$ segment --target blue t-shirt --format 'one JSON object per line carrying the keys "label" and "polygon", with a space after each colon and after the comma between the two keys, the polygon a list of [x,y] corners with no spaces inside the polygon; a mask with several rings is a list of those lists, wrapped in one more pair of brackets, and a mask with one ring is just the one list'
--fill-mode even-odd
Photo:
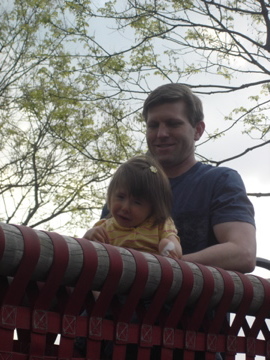
{"label": "blue t-shirt", "polygon": [[172,217],[178,230],[179,235],[184,254],[196,252],[217,243],[213,230],[214,225],[225,222],[238,221],[250,223],[255,226],[253,205],[247,197],[245,187],[239,174],[234,170],[224,167],[215,167],[197,162],[194,166],[185,173],[178,177],[170,179],[171,186],[173,194],[173,202]]}

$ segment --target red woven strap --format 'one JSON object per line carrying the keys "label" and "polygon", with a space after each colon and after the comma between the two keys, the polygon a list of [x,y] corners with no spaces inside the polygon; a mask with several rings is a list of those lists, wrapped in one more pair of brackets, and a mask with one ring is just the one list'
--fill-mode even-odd
{"label": "red woven strap", "polygon": [[230,360],[234,359],[237,352],[238,347],[238,343],[237,335],[242,326],[245,322],[245,316],[247,315],[253,296],[253,287],[248,277],[240,273],[236,273],[243,284],[243,294],[241,302],[236,312],[235,317],[227,335],[225,352],[226,354],[226,359]]}
{"label": "red woven strap", "polygon": [[24,249],[20,263],[15,275],[4,296],[2,302],[0,318],[0,347],[1,351],[12,351],[13,345],[14,330],[17,326],[17,307],[21,302],[25,293],[26,288],[31,278],[32,273],[34,270],[38,261],[40,253],[40,243],[37,234],[30,228],[22,226],[16,226],[20,231],[22,235],[24,243]]}
{"label": "red woven strap", "polygon": [[69,252],[68,248],[67,243],[63,237],[59,234],[50,232],[45,232],[50,238],[52,242],[53,246],[53,259],[51,267],[44,285],[40,291],[39,295],[35,302],[34,307],[36,309],[48,309],[57,291],[61,284],[68,265],[69,257]]}
{"label": "red woven strap", "polygon": [[101,342],[104,337],[103,320],[105,317],[106,313],[109,309],[111,301],[117,289],[122,273],[123,265],[121,256],[118,250],[113,246],[105,244],[102,244],[107,251],[109,258],[109,268],[107,276],[99,296],[93,308],[89,318],[89,323],[88,328],[89,330],[87,343],[87,347],[86,351],[88,360],[96,360],[100,359]]}
{"label": "red woven strap", "polygon": [[77,328],[80,332],[80,323],[77,319],[77,315],[81,312],[83,306],[88,292],[90,291],[98,266],[98,258],[96,250],[92,242],[84,239],[76,239],[83,251],[83,263],[80,275],[76,283],[76,285],[63,311],[62,318],[62,332],[59,346],[58,355],[59,358],[71,358],[73,355],[74,340],[77,335]]}
{"label": "red woven strap", "polygon": [[76,282],[74,289],[63,311],[66,314],[71,314],[76,315],[80,313],[85,300],[86,296],[91,289],[93,284],[98,266],[98,257],[96,249],[92,242],[84,239],[77,238],[76,240],[80,245],[83,251],[83,257],[82,268],[79,277]]}
{"label": "red woven strap", "polygon": [[[266,354],[269,354],[265,357],[270,359],[270,331],[268,325],[264,322],[262,325],[261,329],[260,329],[264,337],[268,344],[267,347],[269,347],[269,349],[267,349]],[[270,299],[269,302],[267,303],[270,303]],[[269,314],[268,317],[269,319]]]}
{"label": "red woven strap", "polygon": [[28,227],[16,225],[15,226],[19,229],[22,234],[23,239],[24,243],[24,248],[21,261],[12,282],[9,287],[9,289],[4,298],[3,303],[11,305],[18,305],[21,301],[24,295],[27,286],[30,280],[39,258],[40,252],[40,242],[38,237],[34,230]]}
{"label": "red woven strap", "polygon": [[135,313],[139,301],[143,294],[147,280],[148,276],[148,265],[146,260],[143,254],[137,251],[132,249],[127,250],[132,254],[136,264],[136,268],[135,277],[132,286],[126,299],[125,303],[122,308],[116,319],[115,336],[115,340],[113,350],[113,360],[125,359],[127,345],[130,340],[131,331],[130,328],[130,322]]}
{"label": "red woven strap", "polygon": [[[269,314],[270,291],[270,286],[269,282],[265,279],[257,277],[257,278],[262,284],[264,291],[263,301],[261,306],[259,310],[255,315],[255,319],[253,323],[250,328],[250,330],[245,332],[246,338],[246,358],[249,359],[254,359],[256,353],[257,337],[264,324],[266,319]],[[268,349],[268,354],[264,354],[269,358],[270,353]]]}
{"label": "red woven strap", "polygon": [[215,268],[221,275],[223,279],[224,284],[223,289],[223,293],[221,299],[219,303],[213,312],[213,317],[205,330],[207,338],[206,339],[206,360],[214,360],[217,352],[220,352],[219,343],[221,339],[220,335],[223,325],[226,320],[229,307],[231,303],[234,293],[234,283],[231,276],[228,272],[224,270],[219,268]]}
{"label": "red woven strap", "polygon": [[184,311],[191,293],[193,286],[194,281],[194,277],[190,267],[184,262],[179,260],[178,263],[182,273],[182,280],[181,287],[172,305],[169,313],[166,318],[163,329],[162,349],[161,354],[161,358],[164,359],[169,360],[173,358],[173,350],[176,344],[177,338],[176,328],[179,323]]}
{"label": "red woven strap", "polygon": [[161,276],[159,285],[155,293],[144,317],[142,321],[140,337],[140,342],[138,350],[138,354],[137,358],[141,360],[145,360],[150,359],[151,348],[154,344],[156,340],[154,336],[153,326],[155,321],[157,320],[161,310],[168,296],[169,291],[171,287],[173,279],[173,274],[172,267],[168,259],[158,255],[154,255],[158,260],[160,264],[161,272]]}
{"label": "red woven strap", "polygon": [[40,356],[44,355],[47,341],[47,333],[51,331],[48,327],[48,315],[47,311],[56,295],[56,293],[61,284],[68,265],[69,253],[67,243],[63,237],[56,233],[46,232],[53,244],[53,259],[51,267],[46,280],[43,286],[40,290],[39,295],[36,299],[34,304],[32,316],[32,326],[31,339],[30,352],[32,356]]}
{"label": "red woven strap", "polygon": [[202,325],[204,318],[209,307],[209,301],[210,301],[214,291],[214,279],[212,274],[210,270],[204,266],[196,263],[196,265],[200,270],[204,279],[203,288],[192,314],[188,318],[187,324],[186,326],[185,341],[184,360],[193,360],[195,355],[196,350],[200,349],[200,345],[197,338],[197,333],[199,329]]}

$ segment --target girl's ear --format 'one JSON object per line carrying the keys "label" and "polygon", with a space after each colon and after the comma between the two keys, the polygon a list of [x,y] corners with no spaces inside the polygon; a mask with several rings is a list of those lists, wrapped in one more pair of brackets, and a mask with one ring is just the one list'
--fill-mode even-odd
{"label": "girl's ear", "polygon": [[200,121],[197,125],[196,123],[194,135],[194,140],[197,141],[200,139],[205,129],[205,123],[202,121]]}

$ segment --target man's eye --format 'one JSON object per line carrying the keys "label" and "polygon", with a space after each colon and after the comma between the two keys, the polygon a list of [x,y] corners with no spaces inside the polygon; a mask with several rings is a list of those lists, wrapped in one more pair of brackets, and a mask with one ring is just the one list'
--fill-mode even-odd
{"label": "man's eye", "polygon": [[147,123],[147,128],[157,128],[158,126],[158,124],[156,123]]}
{"label": "man's eye", "polygon": [[177,127],[181,125],[181,123],[177,122],[172,122],[168,124],[170,127]]}

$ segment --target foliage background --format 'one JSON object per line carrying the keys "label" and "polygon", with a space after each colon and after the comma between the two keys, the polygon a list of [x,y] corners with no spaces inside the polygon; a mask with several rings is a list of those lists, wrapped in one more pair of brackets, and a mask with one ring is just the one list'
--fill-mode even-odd
{"label": "foliage background", "polygon": [[232,167],[239,171],[245,181],[249,195],[255,206],[259,240],[264,250],[267,239],[265,226],[270,205],[269,177],[270,173],[269,144],[270,34],[269,1],[213,1],[149,0],[101,1],[3,0],[0,5],[0,170],[0,220],[74,235],[78,235],[98,219],[108,181],[115,168],[129,157],[147,150],[144,138],[144,124],[140,115],[142,104],[149,91],[166,82],[180,82],[190,85],[204,102],[207,131],[197,146],[197,159],[218,166],[223,165]]}

